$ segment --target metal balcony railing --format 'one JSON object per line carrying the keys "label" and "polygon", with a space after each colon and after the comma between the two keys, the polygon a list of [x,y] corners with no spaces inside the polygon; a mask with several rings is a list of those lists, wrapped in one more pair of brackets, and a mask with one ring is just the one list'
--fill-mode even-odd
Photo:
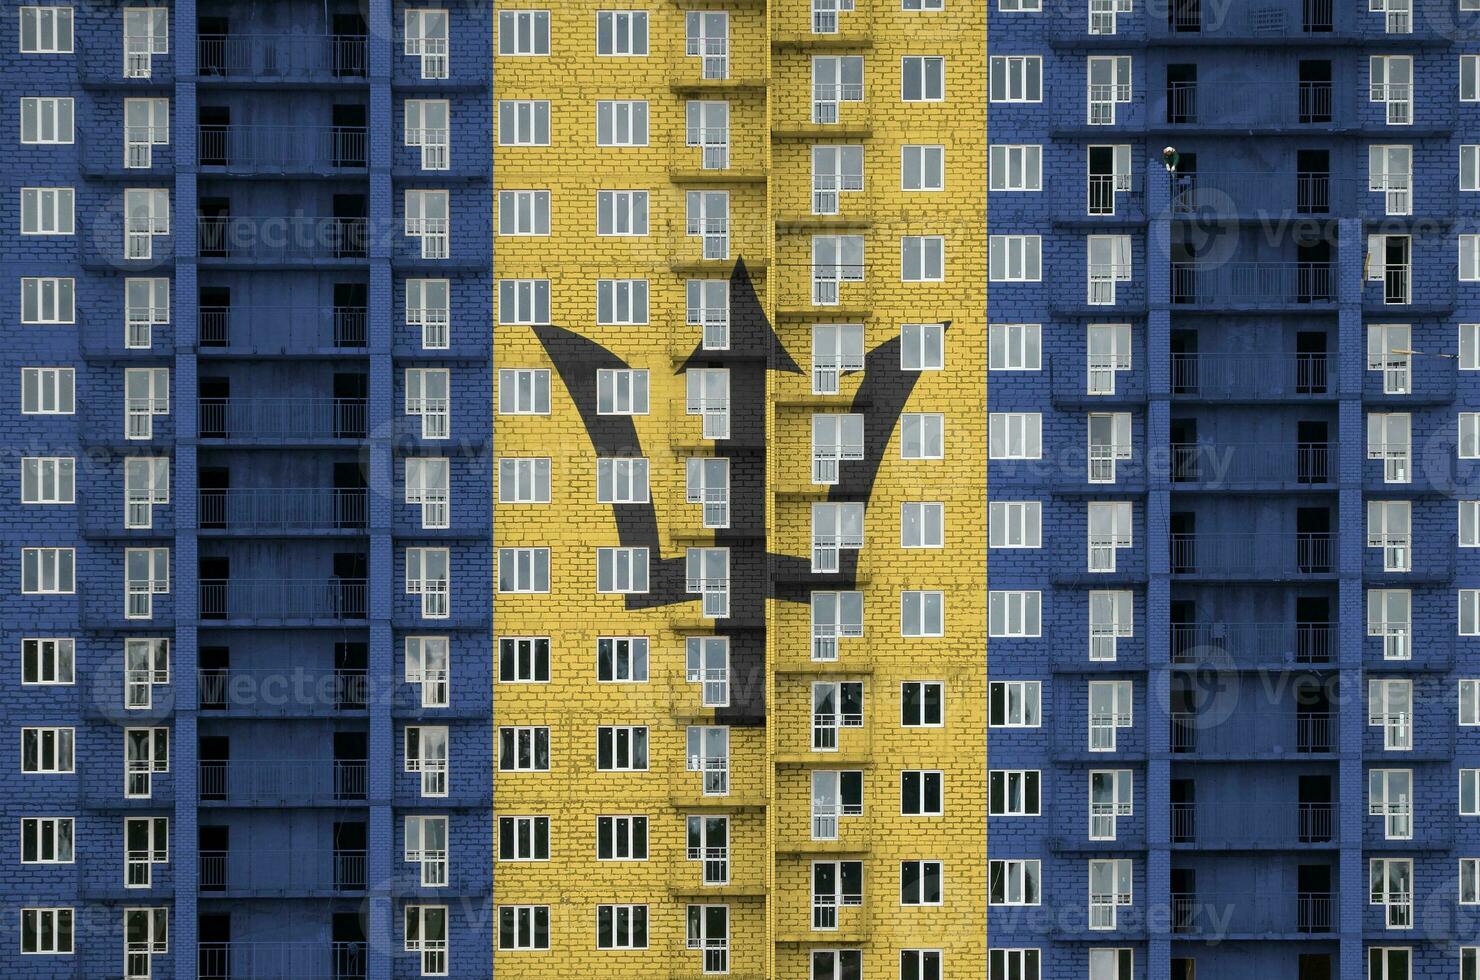
{"label": "metal balcony railing", "polygon": [[1273,801],[1254,803],[1200,802],[1194,803],[1171,803],[1171,843],[1224,847],[1259,845],[1275,847],[1297,844],[1331,844],[1337,840],[1334,803]]}
{"label": "metal balcony railing", "polygon": [[200,850],[199,855],[199,887],[202,892],[239,891],[289,895],[364,890],[366,883],[366,852],[362,850],[321,850],[257,849],[232,850]]}
{"label": "metal balcony railing", "polygon": [[366,77],[368,71],[367,36],[346,34],[318,35],[291,34],[271,35],[201,34],[198,38],[197,54],[198,74],[202,79],[221,78],[275,81],[353,79]]}
{"label": "metal balcony railing", "polygon": [[1330,892],[1303,892],[1280,894],[1256,893],[1226,894],[1199,892],[1172,892],[1172,932],[1214,938],[1227,935],[1331,933],[1337,925],[1337,896]]}
{"label": "metal balcony railing", "polygon": [[337,529],[363,528],[367,521],[367,490],[363,488],[269,488],[209,489],[199,490],[199,527],[239,531]]}
{"label": "metal balcony railing", "polygon": [[203,168],[222,168],[230,172],[257,173],[290,173],[365,168],[367,164],[367,129],[361,126],[287,126],[202,124],[199,128],[196,163]]}
{"label": "metal balcony railing", "polygon": [[363,398],[231,398],[199,398],[198,419],[199,436],[204,439],[365,439],[367,401]]}
{"label": "metal balcony railing", "polygon": [[311,803],[366,799],[367,782],[367,760],[325,760],[312,762],[256,761],[239,760],[223,761],[205,760],[198,764],[200,796],[202,800],[233,803]]}
{"label": "metal balcony railing", "polygon": [[1206,215],[1225,217],[1271,213],[1325,214],[1346,213],[1356,206],[1360,183],[1353,178],[1333,177],[1329,172],[1299,171],[1273,174],[1266,172],[1178,173],[1171,178],[1170,191],[1171,207],[1173,214]]}
{"label": "metal balcony railing", "polygon": [[1329,532],[1255,532],[1251,533],[1179,533],[1170,535],[1170,562],[1172,575],[1260,580],[1332,574],[1335,570],[1335,535]]}
{"label": "metal balcony railing", "polygon": [[254,304],[248,307],[204,306],[199,308],[199,343],[203,351],[238,351],[256,354],[287,353],[309,353],[322,351],[363,349],[367,342],[367,308],[352,306],[337,306],[327,309],[313,309],[289,306],[264,306]]}
{"label": "metal balcony railing", "polygon": [[1336,444],[1328,442],[1238,443],[1171,443],[1171,482],[1209,487],[1232,487],[1263,484],[1306,486],[1330,486],[1336,479]]}
{"label": "metal balcony railing", "polygon": [[1172,664],[1201,664],[1276,665],[1329,663],[1335,659],[1337,648],[1335,624],[1327,622],[1270,623],[1205,623],[1170,623],[1169,659]]}
{"label": "metal balcony railing", "polygon": [[273,263],[363,259],[367,257],[368,230],[367,219],[360,217],[317,217],[301,215],[265,216],[204,216],[197,219],[199,256],[203,260],[230,262]]}
{"label": "metal balcony railing", "polygon": [[1200,716],[1194,712],[1172,712],[1170,716],[1172,753],[1240,756],[1285,753],[1329,753],[1334,750],[1336,717],[1329,713],[1291,711],[1282,712],[1239,712],[1227,717],[1220,715]]}
{"label": "metal balcony railing", "polygon": [[1217,354],[1173,353],[1171,357],[1171,393],[1178,397],[1239,400],[1304,399],[1326,397],[1333,394],[1329,355],[1321,353]]}
{"label": "metal balcony railing", "polygon": [[216,942],[201,941],[198,946],[197,980],[362,980],[366,977],[367,947],[366,942],[274,942],[240,941]]}
{"label": "metal balcony railing", "polygon": [[270,579],[218,579],[204,578],[199,580],[199,614],[202,619],[349,620],[365,618],[367,606],[367,584],[364,578]]}
{"label": "metal balcony railing", "polygon": [[1172,262],[1171,267],[1171,303],[1202,307],[1230,306],[1259,308],[1295,305],[1332,303],[1335,299],[1335,283],[1332,264],[1328,262],[1233,262],[1206,267],[1194,262]]}
{"label": "metal balcony railing", "polygon": [[364,710],[369,702],[369,685],[367,673],[362,669],[315,669],[299,666],[285,666],[280,668],[208,668],[199,670],[197,678],[199,708],[204,711],[235,710],[264,715]]}
{"label": "metal balcony railing", "polygon": [[1164,95],[1164,124],[1175,126],[1200,126],[1223,129],[1238,129],[1264,126],[1323,125],[1332,123],[1334,99],[1332,82],[1326,81],[1295,81],[1269,83],[1239,82],[1234,84],[1211,81],[1168,82]]}

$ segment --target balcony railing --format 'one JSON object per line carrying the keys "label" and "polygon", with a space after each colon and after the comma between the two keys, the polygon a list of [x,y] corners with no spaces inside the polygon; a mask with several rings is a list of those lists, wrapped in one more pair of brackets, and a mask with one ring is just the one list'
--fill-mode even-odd
{"label": "balcony railing", "polygon": [[258,173],[293,173],[366,168],[367,162],[367,129],[362,126],[267,126],[202,124],[199,128],[197,162],[201,168],[222,168],[229,172]]}
{"label": "balcony railing", "polygon": [[1288,753],[1330,753],[1334,750],[1336,717],[1328,713],[1291,711],[1284,712],[1240,712],[1224,718],[1221,713],[1200,717],[1196,712],[1171,712],[1170,717],[1171,749],[1174,753],[1239,757]]}
{"label": "balcony railing", "polygon": [[1254,532],[1250,533],[1177,533],[1170,536],[1171,573],[1176,576],[1189,576],[1259,580],[1332,574],[1335,569],[1335,536],[1329,532]]}
{"label": "balcony railing", "polygon": [[1246,401],[1290,398],[1300,400],[1326,397],[1332,394],[1329,356],[1325,353],[1213,354],[1173,353],[1171,357],[1171,386],[1173,395],[1186,398],[1208,398]]}
{"label": "balcony railing", "polygon": [[1328,442],[1248,443],[1211,443],[1171,443],[1173,483],[1216,488],[1256,485],[1329,486],[1336,479],[1336,445]]}
{"label": "balcony railing", "polygon": [[367,673],[362,669],[314,669],[293,664],[278,668],[206,668],[198,672],[198,703],[202,711],[241,711],[268,716],[364,710],[369,703],[369,685]]}
{"label": "balcony railing", "polygon": [[366,258],[368,238],[367,218],[359,217],[317,217],[301,215],[265,216],[204,216],[197,219],[199,256],[202,260],[270,264],[338,260],[360,260]]}
{"label": "balcony railing", "polygon": [[367,521],[367,491],[363,488],[245,488],[241,489],[200,489],[198,497],[200,527],[238,531],[321,530],[363,528]]}
{"label": "balcony railing", "polygon": [[335,306],[329,309],[311,309],[298,306],[264,306],[255,304],[242,308],[226,306],[203,306],[199,308],[199,343],[203,351],[237,351],[255,354],[302,353],[363,349],[367,341],[367,308],[351,306]]}
{"label": "balcony railing", "polygon": [[203,941],[198,944],[197,980],[362,980],[366,977],[367,944],[363,942],[268,942],[242,941],[214,942]]}
{"label": "balcony railing", "polygon": [[1330,81],[1294,81],[1267,83],[1236,82],[1224,83],[1210,81],[1169,82],[1166,87],[1164,124],[1172,126],[1202,126],[1221,129],[1244,129],[1263,126],[1328,125],[1333,121],[1333,87]]}
{"label": "balcony railing", "polygon": [[1297,802],[1274,801],[1258,803],[1227,803],[1221,802],[1171,803],[1171,841],[1175,844],[1196,844],[1215,847],[1280,846],[1295,844],[1331,844],[1337,840],[1334,803],[1328,802]]}
{"label": "balcony railing", "polygon": [[1232,935],[1288,935],[1335,932],[1337,923],[1337,896],[1330,892],[1261,893],[1223,894],[1208,892],[1172,892],[1172,932],[1214,938]]}
{"label": "balcony railing", "polygon": [[1326,622],[1270,623],[1204,623],[1170,623],[1170,662],[1174,664],[1224,666],[1231,662],[1239,666],[1331,663],[1335,659],[1337,648],[1335,624]]}
{"label": "balcony railing", "polygon": [[1350,178],[1334,177],[1328,172],[1301,171],[1270,174],[1266,172],[1182,173],[1172,176],[1170,192],[1172,213],[1224,217],[1269,213],[1328,214],[1349,212],[1357,203],[1358,182]]}
{"label": "balcony railing", "polygon": [[198,766],[200,796],[202,800],[243,804],[310,803],[365,800],[367,787],[367,760],[326,760],[315,762],[297,762],[232,760],[228,761],[201,761]]}
{"label": "balcony railing", "polygon": [[1219,13],[1195,3],[1171,3],[1164,27],[1160,21],[1153,20],[1148,25],[1149,33],[1160,36],[1169,34],[1181,36],[1196,35],[1224,38],[1259,38],[1330,34],[1334,31],[1333,0],[1304,0],[1303,3],[1266,3],[1241,11],[1239,17],[1232,9]]}
{"label": "balcony railing", "polygon": [[220,579],[204,578],[199,581],[199,614],[202,619],[335,620],[364,619],[367,607],[367,584],[364,578],[274,579]]}
{"label": "balcony railing", "polygon": [[1196,262],[1172,262],[1171,267],[1171,303],[1203,307],[1265,307],[1332,303],[1335,299],[1333,268],[1331,262],[1234,262],[1202,268]]}
{"label": "balcony railing", "polygon": [[366,883],[366,852],[362,850],[276,850],[255,848],[234,851],[220,850],[200,850],[199,855],[199,887],[202,892],[247,892],[295,895],[364,890]]}
{"label": "balcony railing", "polygon": [[199,436],[203,439],[259,439],[278,440],[363,439],[366,435],[366,399],[362,398],[200,398],[198,405]]}
{"label": "balcony railing", "polygon": [[282,81],[357,79],[366,77],[368,66],[366,36],[345,34],[323,35],[286,34],[268,35],[203,34],[198,37],[197,59],[199,76],[203,79],[218,78]]}

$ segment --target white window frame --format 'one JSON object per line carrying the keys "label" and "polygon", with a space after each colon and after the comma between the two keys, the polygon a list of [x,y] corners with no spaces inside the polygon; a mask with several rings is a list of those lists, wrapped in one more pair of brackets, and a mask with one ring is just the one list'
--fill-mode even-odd
{"label": "white window frame", "polygon": [[[550,549],[546,547],[505,547],[498,549],[499,592],[505,594],[546,594],[550,592]],[[506,575],[506,569],[514,569]]]}
{"label": "white window frame", "polygon": [[597,369],[597,410],[599,415],[620,415],[643,416],[649,414],[649,369]]}
{"label": "white window frame", "polygon": [[649,549],[645,547],[597,547],[596,552],[595,591],[599,594],[646,594],[649,584]]}
{"label": "white window frame", "polygon": [[649,146],[649,105],[647,100],[598,100],[596,104],[596,145],[600,147],[619,148],[640,148]]}
{"label": "white window frame", "polygon": [[450,347],[449,329],[451,306],[450,280],[435,278],[414,278],[406,280],[405,297],[405,322],[407,326],[419,327],[421,332],[421,347],[425,350],[444,350]]}
{"label": "white window frame", "polygon": [[40,96],[25,96],[20,99],[20,131],[19,140],[22,145],[70,145],[74,143],[75,127],[75,112],[74,99],[70,97]]}
{"label": "white window frame", "polygon": [[21,637],[21,682],[23,686],[40,686],[71,685],[75,683],[76,670],[75,637],[41,637]]}
{"label": "white window frame", "polygon": [[543,368],[532,369],[500,368],[499,373],[499,415],[551,415],[550,394],[550,370]]}
{"label": "white window frame", "polygon": [[420,58],[420,77],[424,80],[445,79],[449,77],[450,66],[449,51],[449,15],[447,9],[429,8],[409,8],[405,10],[403,51],[406,57]]}
{"label": "white window frame", "polygon": [[[422,171],[442,171],[450,169],[451,102],[446,99],[405,99],[403,105],[403,141],[405,146],[421,149],[419,165]],[[545,198],[545,234],[548,234],[548,191]],[[500,195],[500,216],[502,220],[503,191]],[[518,12],[504,11],[500,13],[500,24],[505,14]],[[532,191],[531,196],[542,192]]]}
{"label": "white window frame", "polygon": [[[650,746],[648,725],[607,725],[597,727],[596,737],[597,751],[596,772],[639,772],[648,770]],[[606,752],[611,765],[601,766],[602,742],[606,742]],[[626,738],[625,748],[620,737],[625,734]]]}
{"label": "white window frame", "polygon": [[[618,862],[645,861],[649,859],[649,844],[650,822],[648,816],[640,814],[605,814],[596,816],[595,859],[602,862]],[[603,857],[603,845],[608,855]]]}
{"label": "white window frame", "polygon": [[75,503],[75,474],[76,462],[74,457],[51,456],[41,457],[28,456],[21,459],[21,503],[25,505],[70,505]]}
{"label": "white window frame", "polygon": [[75,190],[71,187],[20,187],[21,215],[19,231],[22,236],[69,236],[75,234]]}
{"label": "white window frame", "polygon": [[449,796],[451,746],[448,726],[406,725],[404,731],[404,772],[420,774],[420,796],[424,798],[441,798]]}
{"label": "white window frame", "polygon": [[450,529],[451,460],[447,457],[408,457],[404,461],[404,503],[419,508],[420,528],[425,529]]}
{"label": "white window frame", "polygon": [[[40,864],[72,864],[75,860],[76,841],[74,817],[49,816],[26,816],[21,819],[21,834],[20,861],[21,865]],[[26,858],[28,852],[34,853],[34,857]]]}
{"label": "white window frame", "polygon": [[1042,618],[1042,593],[1036,590],[990,590],[988,594],[989,604],[989,637],[1000,638],[1035,638],[1041,636]]}
{"label": "white window frame", "polygon": [[989,58],[989,98],[992,103],[1042,103],[1042,55],[994,55]]}
{"label": "white window frame", "polygon": [[550,100],[505,99],[499,101],[498,145],[505,147],[551,147]]}
{"label": "white window frame", "polygon": [[649,321],[649,283],[647,279],[602,279],[596,281],[596,324],[617,326],[646,325]]}
{"label": "white window frame", "polygon": [[22,594],[45,595],[75,594],[76,588],[75,578],[76,564],[75,549],[58,547],[23,547],[21,551],[22,567]]}
{"label": "white window frame", "polygon": [[946,57],[933,55],[906,55],[901,58],[901,101],[905,103],[945,101]]}
{"label": "white window frame", "polygon": [[26,325],[75,325],[76,291],[75,279],[71,277],[21,277],[21,324]]}
{"label": "white window frame", "polygon": [[650,652],[650,639],[646,636],[621,636],[603,635],[596,638],[596,678],[599,683],[647,683],[649,678]]}
{"label": "white window frame", "polygon": [[404,646],[405,666],[404,679],[406,683],[418,685],[420,689],[420,703],[422,707],[450,707],[450,667],[451,645],[450,637],[433,635],[410,635],[405,638]]}
{"label": "white window frame", "polygon": [[1041,901],[1042,890],[1041,861],[1037,859],[993,859],[988,861],[989,881],[997,883],[988,887],[988,902],[989,906],[1010,907],[1037,906]]}
{"label": "white window frame", "polygon": [[646,57],[649,53],[649,35],[648,10],[599,10],[596,15],[596,53],[598,57]]}
{"label": "white window frame", "polygon": [[989,282],[1040,282],[1042,278],[1042,236],[1029,234],[989,235]]}
{"label": "white window frame", "polygon": [[[21,773],[26,774],[59,775],[73,774],[75,770],[76,752],[75,727],[24,727],[20,729],[21,757]],[[34,765],[27,757],[34,753]],[[28,753],[28,742],[34,743]]]}
{"label": "white window frame", "polygon": [[1042,146],[1038,144],[992,144],[989,148],[989,192],[1042,192]]}
{"label": "white window frame", "polygon": [[548,56],[550,52],[550,11],[537,9],[501,10],[498,15],[498,53],[500,57],[529,57]]}
{"label": "white window frame", "polygon": [[[1414,826],[1413,813],[1414,771],[1410,769],[1373,768],[1369,770],[1368,783],[1368,815],[1383,817],[1384,840],[1412,840]],[[1406,795],[1401,791],[1406,787]]]}
{"label": "white window frame", "polygon": [[67,5],[28,5],[19,7],[19,53],[24,54],[74,54],[74,12],[72,7]]}
{"label": "white window frame", "polygon": [[420,617],[426,619],[450,619],[450,596],[453,571],[451,555],[451,549],[444,547],[406,547],[405,552],[405,595],[420,595]]}
{"label": "white window frame", "polygon": [[1034,500],[1019,501],[989,501],[988,545],[990,549],[1016,548],[1040,548],[1042,544],[1042,501]]}
{"label": "white window frame", "polygon": [[943,192],[945,188],[945,144],[903,144],[901,148],[901,192]]}
{"label": "white window frame", "polygon": [[548,683],[550,679],[550,637],[543,635],[506,635],[498,637],[499,661],[499,683]]}
{"label": "white window frame", "polygon": [[[404,931],[404,951],[418,954],[421,976],[448,976],[448,907],[443,905],[409,904],[404,907],[403,927]],[[548,906],[516,906],[515,908],[544,908],[548,918]],[[500,905],[500,914],[508,907]]]}
{"label": "white window frame", "polygon": [[650,196],[648,190],[597,190],[597,237],[643,237],[649,235],[650,211]]}

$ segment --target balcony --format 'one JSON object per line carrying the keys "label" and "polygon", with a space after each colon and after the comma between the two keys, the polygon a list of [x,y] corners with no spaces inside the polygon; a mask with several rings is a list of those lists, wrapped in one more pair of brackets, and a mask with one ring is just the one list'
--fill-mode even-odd
{"label": "balcony", "polygon": [[1303,401],[1331,399],[1336,395],[1330,355],[1322,353],[1219,354],[1172,353],[1171,358],[1171,394],[1178,399],[1235,402],[1278,401]]}
{"label": "balcony", "polygon": [[257,35],[201,34],[197,43],[197,75],[202,84],[241,81],[268,83],[341,83],[364,84],[368,71],[367,37],[363,35],[338,34],[330,35]]}
{"label": "balcony", "polygon": [[202,620],[242,620],[257,624],[264,622],[339,622],[365,619],[367,610],[367,582],[364,578],[272,579],[204,579],[199,580],[199,615]]}
{"label": "balcony", "polygon": [[1309,130],[1331,130],[1336,117],[1334,85],[1329,81],[1250,82],[1233,78],[1222,82],[1211,80],[1206,81],[1168,82],[1164,91],[1150,95],[1152,127],[1162,126],[1171,130],[1209,133],[1222,131],[1246,136],[1253,130],[1305,127]]}
{"label": "balcony", "polygon": [[1284,623],[1174,623],[1170,624],[1169,662],[1173,665],[1227,668],[1280,668],[1293,666],[1329,664],[1335,661],[1337,650],[1336,624],[1325,622]]}
{"label": "balcony", "polygon": [[1335,534],[1328,532],[1253,532],[1249,533],[1179,533],[1170,535],[1170,570],[1174,577],[1220,580],[1273,581],[1331,576],[1335,571]]}
{"label": "balcony", "polygon": [[199,308],[199,353],[205,356],[260,355],[338,356],[365,350],[367,342],[367,308],[343,305],[320,310],[288,306],[261,306],[256,304],[243,308],[224,306],[204,306]]}
{"label": "balcony", "polygon": [[1332,177],[1329,172],[1310,172],[1276,173],[1261,172],[1197,173],[1178,174],[1171,177],[1170,202],[1173,217],[1225,220],[1232,218],[1256,218],[1268,215],[1340,215],[1352,213],[1358,202],[1359,184],[1354,178]]}
{"label": "balcony", "polygon": [[199,852],[199,889],[203,896],[210,894],[241,896],[294,897],[328,896],[363,891],[366,886],[366,852],[362,850],[203,850]]}
{"label": "balcony", "polygon": [[217,266],[292,266],[324,263],[361,264],[368,258],[368,220],[362,217],[314,217],[301,215],[253,217],[207,216],[198,218],[199,258],[202,264]]}
{"label": "balcony", "polygon": [[198,766],[200,799],[204,802],[218,802],[235,805],[323,805],[364,803],[368,784],[366,760],[325,760],[313,762],[254,761],[233,760],[229,761],[201,761]]}
{"label": "balcony", "polygon": [[1336,298],[1332,262],[1232,262],[1206,267],[1193,262],[1172,262],[1171,267],[1171,302],[1178,306],[1213,310],[1235,309],[1306,308],[1334,303]]}
{"label": "balcony", "polygon": [[274,444],[304,442],[310,443],[366,439],[367,400],[363,398],[231,398],[199,398],[198,403],[198,433],[201,440],[254,441]]}
{"label": "balcony", "polygon": [[203,942],[198,945],[197,980],[362,980],[366,977],[367,944],[363,942],[259,942],[252,941]]}
{"label": "balcony", "polygon": [[368,514],[367,490],[363,488],[245,488],[241,489],[200,489],[198,496],[200,529],[234,533],[362,533],[367,524]]}
{"label": "balcony", "polygon": [[267,126],[202,124],[199,130],[197,162],[203,174],[281,175],[285,176],[332,175],[347,171],[364,170],[368,163],[366,127],[344,126]]}
{"label": "balcony", "polygon": [[1286,711],[1282,712],[1241,712],[1225,717],[1221,711],[1202,718],[1195,712],[1171,712],[1170,717],[1170,749],[1175,754],[1206,758],[1245,759],[1293,757],[1297,755],[1329,754],[1334,751],[1337,718],[1328,713]]}
{"label": "balcony", "polygon": [[1255,490],[1334,489],[1337,475],[1337,445],[1327,442],[1244,443],[1171,443],[1171,481],[1176,488],[1206,490]]}
{"label": "balcony", "polygon": [[1330,802],[1303,802],[1268,801],[1259,803],[1225,803],[1221,802],[1171,803],[1171,844],[1197,849],[1238,850],[1337,846],[1335,805]]}
{"label": "balcony", "polygon": [[1200,39],[1215,40],[1241,40],[1266,43],[1273,38],[1296,38],[1308,44],[1332,37],[1335,25],[1332,0],[1306,0],[1298,3],[1285,0],[1274,3],[1265,2],[1249,9],[1204,12],[1197,4],[1173,4],[1165,21],[1148,17],[1148,37],[1184,43]]}
{"label": "balcony", "polygon": [[1213,892],[1173,892],[1171,896],[1172,914],[1172,930],[1175,934],[1213,941],[1240,937],[1269,938],[1280,936],[1301,937],[1335,932],[1337,925],[1337,895],[1330,892],[1262,892],[1258,894],[1221,894]]}
{"label": "balcony", "polygon": [[255,717],[313,717],[366,710],[369,700],[369,681],[364,669],[315,669],[299,666],[285,666],[280,668],[243,669],[239,668],[199,670],[197,677],[199,710],[218,711]]}

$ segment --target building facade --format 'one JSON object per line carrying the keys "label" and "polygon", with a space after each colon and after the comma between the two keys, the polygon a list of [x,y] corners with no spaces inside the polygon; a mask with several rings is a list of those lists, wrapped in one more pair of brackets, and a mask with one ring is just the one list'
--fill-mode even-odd
{"label": "building facade", "polygon": [[1304,980],[1475,977],[1480,830],[1475,573],[1477,346],[1477,30],[1471,3],[1276,3],[1239,8],[1196,3],[1055,5],[1000,0],[990,12],[990,896],[991,975],[1116,980],[1281,976]]}
{"label": "building facade", "polygon": [[370,978],[489,975],[491,749],[490,346],[491,13],[476,4],[179,1],[142,4],[5,5],[5,112],[4,359],[12,381],[6,474],[20,488],[5,505],[4,633],[14,675],[0,708],[19,759],[1,803],[7,846],[0,973],[13,977]]}
{"label": "building facade", "polygon": [[984,705],[984,430],[985,12],[980,6],[892,0],[827,3],[706,0],[619,10],[585,1],[538,10],[500,2],[495,79],[497,465],[494,713],[497,741],[494,965],[523,977],[732,975],[751,978],[980,977],[985,974]]}

